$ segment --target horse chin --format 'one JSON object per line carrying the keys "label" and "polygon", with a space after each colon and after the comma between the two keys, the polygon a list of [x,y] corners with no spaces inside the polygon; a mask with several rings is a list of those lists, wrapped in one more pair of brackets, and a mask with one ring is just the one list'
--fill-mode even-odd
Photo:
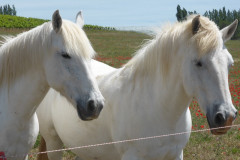
{"label": "horse chin", "polygon": [[232,127],[228,127],[227,128],[228,124],[226,124],[222,126],[220,126],[220,128],[214,126],[214,128],[210,123],[207,115],[207,119],[210,129],[211,129],[211,133],[214,135],[222,135],[227,133],[227,131]]}
{"label": "horse chin", "polygon": [[211,130],[211,133],[214,135],[222,135],[227,133],[227,131],[232,127],[226,127],[228,128],[219,129],[215,129]]}
{"label": "horse chin", "polygon": [[84,121],[90,121],[96,118],[86,117],[79,114],[80,119]]}
{"label": "horse chin", "polygon": [[80,119],[84,121],[90,121],[98,118],[98,115],[93,115],[91,116],[87,114],[84,110],[79,107],[77,107],[77,112]]}

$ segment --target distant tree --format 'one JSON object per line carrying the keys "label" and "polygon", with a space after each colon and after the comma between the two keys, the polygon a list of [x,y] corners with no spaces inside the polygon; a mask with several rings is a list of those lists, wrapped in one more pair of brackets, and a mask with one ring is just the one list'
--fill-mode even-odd
{"label": "distant tree", "polygon": [[203,16],[208,17],[209,17],[209,14],[207,10],[203,15]]}
{"label": "distant tree", "polygon": [[12,5],[12,11],[13,9],[12,14],[12,15],[16,16],[17,14],[17,12],[14,5]]}
{"label": "distant tree", "polygon": [[188,15],[197,14],[199,14],[194,10],[193,12],[191,11],[188,12]]}
{"label": "distant tree", "polygon": [[232,11],[231,13],[229,9],[227,12],[227,21],[232,21],[233,20],[233,16]]}
{"label": "distant tree", "polygon": [[7,5],[4,5],[3,8],[3,14],[6,15],[7,15],[8,11],[7,13]]}
{"label": "distant tree", "polygon": [[227,18],[227,15],[225,7],[224,6],[222,12],[223,16],[223,20],[225,20],[226,22]]}
{"label": "distant tree", "polygon": [[0,7],[0,14],[5,15],[16,15],[17,13],[16,9],[14,5],[12,5],[12,8],[8,3],[7,5],[1,6]]}
{"label": "distant tree", "polygon": [[195,10],[193,11],[187,11],[184,7],[182,10],[179,4],[177,7],[177,11],[176,16],[178,21],[181,21],[186,20],[187,16],[193,14],[198,14]]}
{"label": "distant tree", "polygon": [[7,13],[8,15],[12,15],[12,9],[8,3],[7,8]]}
{"label": "distant tree", "polygon": [[179,4],[177,7],[177,11],[176,16],[178,21],[182,21],[183,19],[183,15],[182,10]]}
{"label": "distant tree", "polygon": [[0,15],[3,15],[3,9],[1,5],[0,8]]}
{"label": "distant tree", "polygon": [[186,9],[184,7],[182,10],[182,20],[186,20],[188,13]]}

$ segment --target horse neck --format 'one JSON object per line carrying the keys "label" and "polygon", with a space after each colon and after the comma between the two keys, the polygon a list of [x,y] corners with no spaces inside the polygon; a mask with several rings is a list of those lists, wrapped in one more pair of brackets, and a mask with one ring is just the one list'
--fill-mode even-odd
{"label": "horse neck", "polygon": [[17,78],[17,80],[9,86],[7,85],[3,85],[0,92],[2,101],[1,105],[6,106],[7,111],[6,112],[10,114],[14,114],[15,118],[25,120],[29,120],[32,116],[36,110],[38,105],[44,97],[46,94],[49,88],[46,81],[44,77],[44,73],[39,70],[32,70],[27,73]]}
{"label": "horse neck", "polygon": [[9,46],[5,45],[0,49],[2,53],[0,59],[3,66],[7,69],[1,70],[1,74],[4,78],[0,79],[1,90],[0,88],[2,102],[1,105],[4,106],[8,106],[7,109],[10,114],[13,114],[17,117],[21,117],[27,119],[31,118],[36,109],[36,107],[44,97],[49,87],[48,86],[45,77],[42,64],[42,58],[44,51],[42,42],[41,37],[41,32],[39,31],[40,27],[28,33],[24,33],[18,37],[9,41]]}
{"label": "horse neck", "polygon": [[165,120],[170,118],[170,121],[173,123],[177,122],[177,121],[182,115],[186,110],[190,102],[191,98],[192,97],[188,97],[184,89],[183,84],[181,80],[181,76],[177,70],[171,69],[169,70],[173,70],[168,73],[168,77],[163,80],[162,78],[157,76],[155,77],[143,79],[139,79],[139,89],[141,85],[141,91],[135,91],[142,94],[143,101],[145,99],[144,96],[148,95],[149,99],[149,101],[148,99],[149,104],[147,109],[151,109],[154,113],[158,114],[161,113],[165,118]]}
{"label": "horse neck", "polygon": [[[144,104],[142,109],[148,110],[154,114],[161,114],[160,120],[165,120],[172,121],[172,123],[176,123],[182,116],[186,111],[189,104],[191,100],[191,97],[188,97],[184,89],[183,84],[182,77],[180,69],[181,69],[181,58],[176,54],[174,58],[170,56],[169,62],[168,66],[167,71],[163,72],[161,67],[163,67],[161,63],[154,63],[156,64],[151,66],[155,68],[151,68],[150,66],[145,67],[146,63],[148,61],[152,62],[150,58],[144,61],[140,61],[137,65],[143,68],[146,67],[144,71],[138,68],[134,69],[134,66],[130,67],[131,66],[126,65],[122,72],[130,73],[129,80],[125,83],[131,83],[132,89],[132,93],[137,100],[142,101],[140,104]],[[158,51],[153,47],[147,52],[153,52]],[[133,107],[140,107],[138,105]],[[157,59],[153,59],[154,62]],[[125,88],[129,90],[129,87]]]}

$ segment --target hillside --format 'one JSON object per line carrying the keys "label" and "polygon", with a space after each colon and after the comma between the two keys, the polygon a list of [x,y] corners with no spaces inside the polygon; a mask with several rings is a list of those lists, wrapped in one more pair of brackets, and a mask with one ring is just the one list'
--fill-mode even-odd
{"label": "hillside", "polygon": [[3,28],[33,28],[39,25],[40,25],[45,22],[49,21],[50,20],[46,20],[34,18],[28,18],[16,16],[6,15],[0,15],[0,27]]}
{"label": "hillside", "polygon": [[[49,20],[40,19],[34,18],[29,18],[16,16],[8,15],[1,15],[0,13],[0,28],[13,29],[13,28],[17,29],[26,28],[33,28],[44,23],[44,22],[48,22]],[[84,29],[87,30],[115,30],[115,28],[111,27],[106,27],[95,25],[84,25]]]}

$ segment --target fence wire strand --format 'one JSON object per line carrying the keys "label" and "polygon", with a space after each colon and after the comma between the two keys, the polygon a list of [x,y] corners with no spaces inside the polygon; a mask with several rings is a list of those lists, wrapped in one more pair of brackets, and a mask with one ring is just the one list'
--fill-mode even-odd
{"label": "fence wire strand", "polygon": [[[128,139],[116,141],[100,143],[96,144],[86,145],[75,147],[66,148],[54,150],[45,151],[43,152],[29,153],[28,156],[36,156],[40,154],[44,154],[56,152],[68,151],[71,150],[82,149],[96,147],[108,145],[110,145],[124,143],[137,141],[148,140],[153,139],[166,137],[173,136],[181,135],[185,134],[196,133],[209,131],[228,128],[240,127],[240,124],[236,124],[236,125],[227,126],[214,128],[210,128],[204,129],[194,130],[183,132],[173,133],[161,135],[153,136],[144,137],[138,138]],[[27,155],[21,156],[0,156],[1,159],[6,160],[3,158],[13,158],[20,157],[24,157]]]}

